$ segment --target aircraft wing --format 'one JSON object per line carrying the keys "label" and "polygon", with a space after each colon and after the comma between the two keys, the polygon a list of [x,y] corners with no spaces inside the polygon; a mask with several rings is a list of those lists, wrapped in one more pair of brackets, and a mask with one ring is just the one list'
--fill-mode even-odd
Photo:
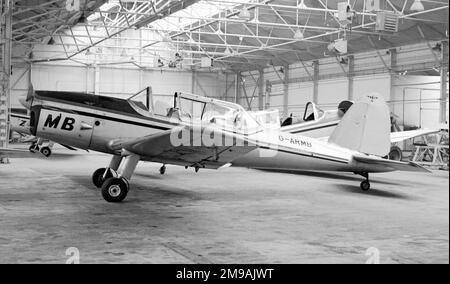
{"label": "aircraft wing", "polygon": [[[228,146],[222,146],[206,145],[201,136],[198,131],[205,129],[195,128],[187,127],[180,127],[157,134],[144,137],[131,141],[120,144],[120,148],[141,156],[142,160],[185,166],[215,169],[222,167],[239,157],[248,153],[257,147],[246,142],[244,138],[240,138],[232,133],[220,131],[215,133],[216,137],[220,133],[222,142],[216,144]],[[174,137],[179,137],[180,132],[191,137],[182,145],[174,145],[173,141]],[[112,147],[118,149],[117,145]],[[223,143],[227,140],[230,143]]]}
{"label": "aircraft wing", "polygon": [[354,156],[353,159],[354,162],[368,165],[373,166],[378,166],[387,168],[391,168],[394,171],[398,171],[419,172],[423,172],[430,173],[430,171],[423,167],[415,163],[411,162],[401,162],[384,159],[380,158],[372,157]]}
{"label": "aircraft wing", "polygon": [[391,143],[395,143],[403,141],[409,139],[425,135],[427,135],[440,132],[438,131],[440,130],[434,130],[418,129],[420,130],[405,131],[399,132],[395,132],[391,133]]}

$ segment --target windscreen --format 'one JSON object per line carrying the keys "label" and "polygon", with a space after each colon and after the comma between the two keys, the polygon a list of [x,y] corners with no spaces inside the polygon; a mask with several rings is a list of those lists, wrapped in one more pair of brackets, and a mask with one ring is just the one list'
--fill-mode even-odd
{"label": "windscreen", "polygon": [[207,125],[214,125],[226,130],[244,134],[255,131],[261,127],[256,120],[240,107],[236,105],[222,103],[219,101],[204,101],[188,99],[182,97],[180,100],[180,109],[182,120],[191,120],[194,122],[198,122]]}

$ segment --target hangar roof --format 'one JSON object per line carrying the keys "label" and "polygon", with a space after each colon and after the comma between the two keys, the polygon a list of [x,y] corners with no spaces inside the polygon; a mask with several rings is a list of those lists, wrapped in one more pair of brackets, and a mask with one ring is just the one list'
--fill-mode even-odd
{"label": "hangar roof", "polygon": [[[130,42],[122,47],[138,48],[140,53],[148,53],[157,56],[161,48],[158,43],[164,42],[172,51],[190,58],[190,65],[200,66],[202,57],[214,59],[214,63],[238,71],[257,69],[269,65],[283,65],[295,62],[312,60],[334,55],[329,48],[330,43],[338,39],[348,40],[348,54],[389,48],[421,42],[448,40],[448,19],[449,3],[445,0],[380,0],[380,10],[392,12],[399,21],[398,32],[375,31],[377,12],[368,8],[367,3],[373,1],[349,0],[351,21],[347,26],[338,16],[338,3],[343,0],[167,0],[142,0],[138,1],[124,0],[80,0],[80,11],[68,11],[65,0],[18,0],[15,5],[14,14],[13,38],[16,44],[31,46],[38,44],[51,44],[58,38],[72,36],[76,47],[74,51],[66,51],[65,56],[56,58],[51,56],[40,58],[36,60],[60,60],[71,58],[96,46],[100,46],[108,39],[120,36],[122,32],[135,28],[156,33],[161,36],[150,41]],[[411,6],[418,1],[423,5],[423,9]],[[78,33],[73,33],[74,26],[78,28]],[[93,33],[100,28],[102,33]],[[61,46],[66,44],[61,40]]]}

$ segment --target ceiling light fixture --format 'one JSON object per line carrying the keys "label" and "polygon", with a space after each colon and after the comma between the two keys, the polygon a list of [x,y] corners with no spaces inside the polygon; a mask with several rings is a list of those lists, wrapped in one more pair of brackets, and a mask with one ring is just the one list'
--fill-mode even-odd
{"label": "ceiling light fixture", "polygon": [[293,38],[296,40],[300,40],[304,39],[304,35],[302,31],[300,30],[302,29],[298,29],[295,33]]}
{"label": "ceiling light fixture", "polygon": [[233,50],[231,48],[227,47],[224,52],[226,55],[232,55],[233,54]]}
{"label": "ceiling light fixture", "polygon": [[308,9],[308,8],[304,2],[304,0],[301,0],[301,2],[298,6],[299,9]]}
{"label": "ceiling light fixture", "polygon": [[239,19],[240,18],[244,20],[249,21],[251,19],[251,15],[249,10],[245,7],[240,11],[239,15]]}
{"label": "ceiling light fixture", "polygon": [[424,11],[424,6],[422,2],[420,1],[422,0],[415,0],[410,9],[412,11],[417,12]]}

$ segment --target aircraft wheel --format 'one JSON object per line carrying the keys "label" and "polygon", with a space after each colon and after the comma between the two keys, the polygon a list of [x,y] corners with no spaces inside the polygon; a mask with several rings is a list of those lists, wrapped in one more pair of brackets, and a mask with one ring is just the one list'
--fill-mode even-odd
{"label": "aircraft wheel", "polygon": [[129,189],[128,183],[123,179],[119,178],[108,178],[104,183],[102,187],[102,195],[105,200],[110,203],[119,203],[123,201],[127,196]]}
{"label": "aircraft wheel", "polygon": [[51,149],[48,147],[44,147],[40,149],[40,152],[46,157],[50,157],[52,153]]}
{"label": "aircraft wheel", "polygon": [[166,169],[167,169],[165,165],[161,167],[159,171],[161,175],[164,175],[166,173]]}
{"label": "aircraft wheel", "polygon": [[39,146],[35,145],[37,144],[33,144],[29,147],[29,151],[32,153],[36,153],[36,151],[39,151]]}
{"label": "aircraft wheel", "polygon": [[398,161],[402,161],[403,157],[403,155],[402,151],[399,147],[395,146],[393,148],[392,146],[390,153],[388,154],[388,158],[389,160]]}
{"label": "aircraft wheel", "polygon": [[101,168],[97,170],[96,170],[93,175],[92,178],[93,184],[98,188],[102,188],[102,186],[104,182],[106,180],[113,177],[111,170],[108,170],[107,174],[105,179],[103,177],[107,169],[105,168]]}
{"label": "aircraft wheel", "polygon": [[370,186],[370,182],[366,180],[367,181],[363,181],[360,186],[363,191],[367,191],[370,190],[371,184]]}

